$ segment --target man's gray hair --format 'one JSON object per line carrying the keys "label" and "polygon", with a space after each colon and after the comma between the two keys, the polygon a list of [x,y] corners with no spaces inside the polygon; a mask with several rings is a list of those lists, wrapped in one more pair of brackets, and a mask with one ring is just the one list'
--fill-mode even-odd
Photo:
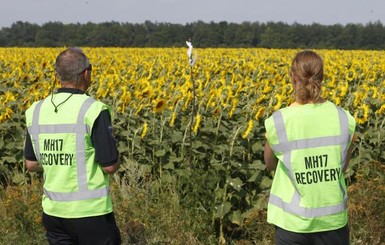
{"label": "man's gray hair", "polygon": [[79,75],[89,66],[89,61],[87,57],[81,49],[76,47],[72,47],[63,51],[57,56],[56,60],[55,69],[59,78],[61,82],[75,82],[79,79]]}

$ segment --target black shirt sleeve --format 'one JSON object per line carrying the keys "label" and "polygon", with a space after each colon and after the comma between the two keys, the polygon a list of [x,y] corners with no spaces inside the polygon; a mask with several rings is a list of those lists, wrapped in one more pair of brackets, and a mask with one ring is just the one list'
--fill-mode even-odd
{"label": "black shirt sleeve", "polygon": [[115,164],[118,160],[118,151],[116,141],[112,133],[111,117],[107,109],[102,111],[99,115],[99,117],[95,120],[92,131],[91,139],[95,149],[96,160],[102,167],[106,167]]}
{"label": "black shirt sleeve", "polygon": [[37,161],[33,148],[30,135],[27,129],[25,142],[24,149],[24,156],[26,160],[35,161]]}

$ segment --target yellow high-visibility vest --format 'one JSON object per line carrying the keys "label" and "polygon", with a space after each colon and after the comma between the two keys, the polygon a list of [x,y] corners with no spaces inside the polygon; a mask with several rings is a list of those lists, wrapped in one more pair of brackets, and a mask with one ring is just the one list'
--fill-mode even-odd
{"label": "yellow high-visibility vest", "polygon": [[356,123],[350,113],[330,102],[326,102],[319,104],[308,104],[284,108],[276,112],[265,121],[266,135],[270,145],[279,160],[275,173],[268,204],[268,222],[290,231],[302,233],[306,233],[333,230],[344,227],[347,223],[347,192],[343,171],[345,164],[347,150],[352,140]]}
{"label": "yellow high-visibility vest", "polygon": [[95,162],[95,151],[91,141],[91,133],[94,122],[102,110],[110,109],[107,105],[84,94],[74,94],[68,99],[70,94],[62,92],[54,95],[55,101],[63,102],[56,113],[50,97],[34,103],[26,112],[26,123],[37,160],[44,168],[44,191],[42,199],[43,211],[49,215],[66,218],[76,218],[102,215],[112,212],[112,204],[109,192],[109,175],[104,173],[100,165]]}

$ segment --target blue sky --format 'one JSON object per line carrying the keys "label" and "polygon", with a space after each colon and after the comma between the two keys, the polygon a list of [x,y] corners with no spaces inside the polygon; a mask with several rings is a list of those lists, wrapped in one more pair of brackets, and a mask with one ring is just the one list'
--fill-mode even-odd
{"label": "blue sky", "polygon": [[238,23],[245,21],[256,22],[281,21],[290,24],[294,23],[307,24],[317,23],[327,25],[337,24],[358,23],[364,24],[379,21],[385,25],[385,0],[379,0],[189,0],[70,0],[1,0],[0,15],[0,27],[8,27],[16,21],[25,21],[39,25],[51,21],[59,21],[63,23],[81,23],[92,22],[97,23],[109,21],[136,23],[142,23],[147,20],[154,22],[161,22],[185,24],[200,20],[206,22],[212,21],[216,22],[223,21]]}

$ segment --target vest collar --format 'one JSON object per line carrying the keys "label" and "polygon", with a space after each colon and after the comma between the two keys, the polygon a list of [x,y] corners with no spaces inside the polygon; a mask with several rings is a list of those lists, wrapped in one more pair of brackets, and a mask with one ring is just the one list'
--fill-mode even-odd
{"label": "vest collar", "polygon": [[81,94],[85,94],[85,91],[79,90],[81,89],[69,88],[60,88],[56,91],[59,93],[63,92],[66,93]]}

